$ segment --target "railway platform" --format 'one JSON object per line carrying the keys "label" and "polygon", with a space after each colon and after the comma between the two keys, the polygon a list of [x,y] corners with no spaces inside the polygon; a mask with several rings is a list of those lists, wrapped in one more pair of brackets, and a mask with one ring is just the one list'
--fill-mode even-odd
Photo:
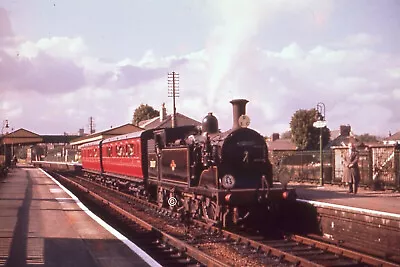
{"label": "railway platform", "polygon": [[85,266],[89,267],[108,266],[160,266],[156,261],[117,231],[93,214],[71,193],[51,177],[46,174],[39,169],[20,165],[16,168],[11,169],[7,177],[0,180],[0,266]]}
{"label": "railway platform", "polygon": [[299,199],[324,203],[349,207],[359,209],[371,210],[372,211],[397,215],[400,219],[400,192],[393,192],[392,190],[378,191],[374,191],[362,188],[359,188],[357,194],[348,193],[348,188],[342,186],[327,184],[323,186],[307,183],[289,183],[289,187],[295,188]]}
{"label": "railway platform", "polygon": [[370,254],[396,263],[400,263],[400,193],[391,190],[381,191],[373,191],[360,187],[357,194],[348,193],[348,188],[342,186],[326,184],[322,187],[314,184],[289,183],[289,187],[295,188],[298,198],[295,206],[297,210],[293,212],[298,215],[292,221],[303,222],[302,226],[310,233],[318,233],[331,242],[339,246],[343,246]]}

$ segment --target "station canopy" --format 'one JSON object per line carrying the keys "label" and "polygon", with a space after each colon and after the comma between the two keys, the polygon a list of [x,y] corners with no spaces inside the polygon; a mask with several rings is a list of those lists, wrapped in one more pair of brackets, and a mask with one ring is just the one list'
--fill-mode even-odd
{"label": "station canopy", "polygon": [[3,145],[31,145],[41,143],[69,143],[73,139],[75,139],[79,136],[75,135],[39,135],[30,131],[21,128],[15,131],[6,134],[0,137],[0,143]]}
{"label": "station canopy", "polygon": [[13,132],[6,134],[1,137],[1,144],[5,145],[16,144],[27,144],[25,145],[41,143],[43,142],[43,138],[39,135],[37,134],[21,128]]}

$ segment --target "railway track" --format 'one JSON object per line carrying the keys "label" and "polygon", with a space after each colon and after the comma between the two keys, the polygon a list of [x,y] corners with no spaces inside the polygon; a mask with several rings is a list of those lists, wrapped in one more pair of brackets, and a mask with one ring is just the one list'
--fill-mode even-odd
{"label": "railway track", "polygon": [[102,212],[107,211],[107,219],[117,220],[124,225],[123,230],[137,243],[164,266],[278,266],[399,266],[392,263],[330,244],[302,236],[294,235],[278,240],[267,240],[261,235],[242,230],[234,232],[218,228],[197,220],[186,220],[181,214],[165,208],[161,208],[144,200],[112,189],[98,184],[81,177],[67,177],[53,173],[58,180],[80,196],[96,202],[98,211]]}

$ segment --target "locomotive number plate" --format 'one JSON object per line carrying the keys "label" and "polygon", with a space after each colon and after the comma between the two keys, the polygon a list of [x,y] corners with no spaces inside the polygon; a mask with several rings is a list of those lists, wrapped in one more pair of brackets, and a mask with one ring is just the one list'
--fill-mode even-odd
{"label": "locomotive number plate", "polygon": [[235,178],[231,175],[227,174],[229,175],[225,175],[222,177],[222,181],[221,181],[224,188],[229,189],[233,188],[233,187],[235,184]]}

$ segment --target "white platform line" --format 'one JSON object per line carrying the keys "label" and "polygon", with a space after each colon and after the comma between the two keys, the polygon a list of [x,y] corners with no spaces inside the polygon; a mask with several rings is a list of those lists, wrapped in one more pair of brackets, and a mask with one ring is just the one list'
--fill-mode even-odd
{"label": "white platform line", "polygon": [[87,208],[75,195],[54,178],[46,172],[43,169],[39,168],[44,174],[50,178],[72,198],[82,210],[103,227],[112,234],[126,245],[133,251],[138,255],[147,263],[151,266],[162,266],[151,257],[144,251],[119,232],[96,215]]}
{"label": "white platform line", "polygon": [[304,202],[320,207],[325,207],[338,208],[346,210],[369,214],[377,216],[383,216],[392,217],[396,219],[400,219],[400,215],[398,214],[373,210],[348,206],[323,202],[309,200],[301,199],[297,199],[297,201]]}

